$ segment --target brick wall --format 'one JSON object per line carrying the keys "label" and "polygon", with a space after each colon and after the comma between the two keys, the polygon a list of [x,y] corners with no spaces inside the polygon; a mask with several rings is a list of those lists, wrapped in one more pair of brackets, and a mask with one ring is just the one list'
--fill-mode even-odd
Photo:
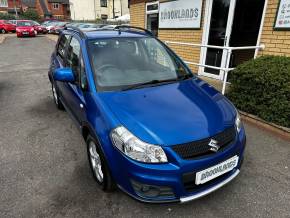
{"label": "brick wall", "polygon": [[[69,6],[68,4],[63,4],[59,3],[59,9],[53,9],[52,3],[50,3],[46,0],[45,2],[47,6],[48,11],[52,13],[52,17],[54,18],[61,19],[70,19]],[[36,0],[36,6],[35,4],[36,10],[41,17],[44,17],[44,13],[43,11],[39,0]]]}
{"label": "brick wall", "polygon": [[20,0],[15,0],[15,4],[14,6],[14,1],[12,0],[8,0],[8,7],[0,7],[0,11],[2,12],[6,12],[9,10],[7,9],[13,10],[16,5],[17,10],[18,9],[21,8],[21,4]]}
{"label": "brick wall", "polygon": [[283,55],[290,56],[290,31],[274,31],[273,28],[277,11],[278,10],[279,0],[269,0],[268,3],[265,19],[261,38],[261,43],[264,43],[266,47],[264,51],[259,52],[259,55]]}
{"label": "brick wall", "polygon": [[144,28],[145,26],[145,0],[131,0],[130,7],[130,25],[135,26],[141,27]]}
{"label": "brick wall", "polygon": [[44,14],[39,1],[37,0],[35,2],[35,7],[37,12],[40,17],[43,17],[44,15]]}
{"label": "brick wall", "polygon": [[53,7],[53,3],[48,3],[48,9],[53,15],[53,17],[65,19],[68,18],[69,14],[68,13],[68,5],[59,3],[59,7],[58,9],[54,9]]}

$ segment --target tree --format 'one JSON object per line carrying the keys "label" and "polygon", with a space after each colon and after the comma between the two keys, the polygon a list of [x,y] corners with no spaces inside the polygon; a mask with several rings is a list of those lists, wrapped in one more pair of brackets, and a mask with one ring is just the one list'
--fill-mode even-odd
{"label": "tree", "polygon": [[33,20],[39,20],[40,18],[36,10],[32,9],[27,9],[23,14],[22,16],[26,19]]}

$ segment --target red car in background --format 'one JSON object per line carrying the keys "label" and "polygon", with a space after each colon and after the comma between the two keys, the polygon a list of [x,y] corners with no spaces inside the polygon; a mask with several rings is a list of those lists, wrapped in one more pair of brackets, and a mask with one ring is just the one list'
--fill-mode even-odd
{"label": "red car in background", "polygon": [[16,31],[16,26],[10,22],[6,20],[0,20],[0,31],[1,33],[14,32]]}
{"label": "red car in background", "polygon": [[20,22],[31,22],[32,25],[37,32],[37,34],[47,34],[48,32],[48,31],[45,26],[40,25],[38,22],[30,20],[12,20],[14,21],[10,21],[16,24],[17,27],[17,23]]}
{"label": "red car in background", "polygon": [[39,23],[35,21],[31,21],[33,24],[34,29],[36,30],[38,34],[47,34],[48,32],[48,31],[45,26],[40,25]]}
{"label": "red car in background", "polygon": [[37,34],[37,30],[35,30],[34,26],[32,21],[22,20],[24,21],[17,21],[17,25],[16,30],[17,37],[21,37],[28,36],[35,37]]}

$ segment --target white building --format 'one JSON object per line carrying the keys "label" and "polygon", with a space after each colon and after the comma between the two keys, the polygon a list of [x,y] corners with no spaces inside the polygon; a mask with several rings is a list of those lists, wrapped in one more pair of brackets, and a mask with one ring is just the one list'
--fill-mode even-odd
{"label": "white building", "polygon": [[72,20],[85,20],[106,19],[113,19],[115,13],[115,18],[122,16],[129,13],[128,0],[70,0],[70,2],[71,16]]}

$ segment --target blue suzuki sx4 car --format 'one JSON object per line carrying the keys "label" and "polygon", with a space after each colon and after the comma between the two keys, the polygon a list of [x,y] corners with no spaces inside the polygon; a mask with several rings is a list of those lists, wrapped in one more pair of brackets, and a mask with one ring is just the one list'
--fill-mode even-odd
{"label": "blue suzuki sx4 car", "polygon": [[67,111],[76,123],[87,145],[88,159],[94,177],[99,186],[105,191],[110,191],[118,187],[133,198],[146,202],[185,202],[199,198],[216,190],[234,179],[240,172],[246,140],[245,132],[238,113],[232,103],[212,87],[192,74],[190,70],[176,54],[148,31],[140,28],[127,26],[118,26],[113,29],[105,28],[84,32],[76,28],[67,28],[61,34],[51,59],[49,74],[53,96],[56,106]]}

